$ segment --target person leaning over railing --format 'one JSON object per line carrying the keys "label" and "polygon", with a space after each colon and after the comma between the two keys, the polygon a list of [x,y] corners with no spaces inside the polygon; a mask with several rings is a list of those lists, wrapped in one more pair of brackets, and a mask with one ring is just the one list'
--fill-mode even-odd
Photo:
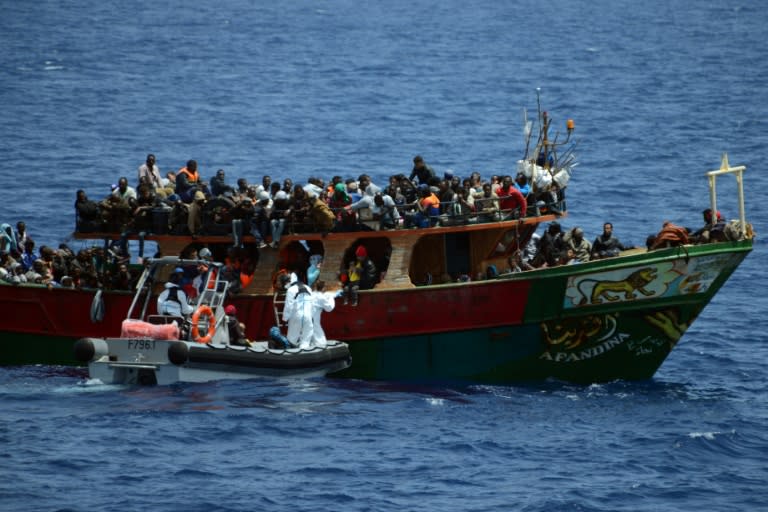
{"label": "person leaning over railing", "polygon": [[479,197],[475,196],[475,207],[478,214],[478,222],[493,222],[499,220],[499,203],[498,196],[493,191],[490,183],[485,183],[482,188],[483,192]]}
{"label": "person leaning over railing", "polygon": [[418,189],[420,196],[419,200],[415,202],[416,210],[412,212],[407,212],[405,222],[406,227],[411,227],[424,228],[433,226],[438,222],[440,213],[440,202],[436,195],[433,193],[428,185],[422,183]]}
{"label": "person leaning over railing", "polygon": [[503,213],[502,220],[506,218],[517,218],[525,216],[527,209],[527,202],[524,196],[520,190],[513,182],[511,176],[505,175],[502,179],[501,185],[496,190],[496,194],[499,198],[499,206]]}
{"label": "person leaning over railing", "polygon": [[394,229],[399,226],[401,219],[400,213],[393,198],[389,194],[383,193],[377,193],[374,197],[373,216],[374,220],[379,220],[379,230],[387,230]]}

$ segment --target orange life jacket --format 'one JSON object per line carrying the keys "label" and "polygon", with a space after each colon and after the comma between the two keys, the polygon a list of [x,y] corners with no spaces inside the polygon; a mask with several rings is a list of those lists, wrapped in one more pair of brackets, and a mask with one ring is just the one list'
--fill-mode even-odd
{"label": "orange life jacket", "polygon": [[187,176],[189,183],[197,183],[199,180],[199,175],[197,171],[193,173],[189,171],[185,166],[184,168],[180,169],[176,176],[183,173]]}

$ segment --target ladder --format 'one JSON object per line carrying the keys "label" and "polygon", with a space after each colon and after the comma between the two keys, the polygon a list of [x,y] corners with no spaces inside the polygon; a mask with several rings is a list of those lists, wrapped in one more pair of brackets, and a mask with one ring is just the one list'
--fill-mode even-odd
{"label": "ladder", "polygon": [[274,292],[273,299],[273,307],[275,318],[275,324],[283,333],[286,326],[286,324],[282,319],[282,315],[284,308],[286,300],[286,294],[284,290],[280,290]]}

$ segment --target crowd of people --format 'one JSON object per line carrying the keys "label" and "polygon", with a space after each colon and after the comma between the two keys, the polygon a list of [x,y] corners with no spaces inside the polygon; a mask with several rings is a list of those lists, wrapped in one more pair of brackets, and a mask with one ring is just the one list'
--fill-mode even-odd
{"label": "crowd of people", "polygon": [[[267,174],[255,185],[240,177],[232,186],[221,168],[209,181],[202,180],[196,160],[190,160],[178,171],[161,174],[155,155],[149,154],[137,172],[137,188],[132,188],[127,177],[120,177],[106,197],[97,202],[89,199],[84,190],[78,190],[75,204],[78,232],[150,233],[203,234],[232,234],[235,248],[242,247],[244,235],[253,235],[259,248],[278,247],[282,234],[288,232],[323,232],[371,229],[427,228],[433,226],[505,220],[543,212],[559,213],[564,201],[564,192],[557,180],[549,180],[544,187],[533,187],[524,172],[511,175],[492,176],[486,180],[477,171],[462,179],[449,169],[440,176],[419,156],[414,157],[410,175],[394,174],[383,188],[375,183],[364,173],[355,178],[332,177],[328,183],[317,177],[310,177],[305,184],[295,183],[289,178],[276,182]],[[8,224],[0,225],[0,278],[13,283],[31,282],[56,286],[130,290],[137,277],[131,274],[125,236],[108,247],[82,248],[76,254],[64,243],[57,248],[42,246],[37,250],[22,221],[14,229]],[[626,248],[615,235],[611,222],[604,223],[603,232],[590,244],[579,226],[564,232],[558,222],[552,222],[540,237],[535,235],[525,250],[516,251],[509,260],[510,272],[573,263],[614,256]],[[720,216],[714,217],[705,213],[705,227],[696,232],[686,230],[693,242],[708,241],[711,230],[716,241],[723,224]],[[346,286],[350,287],[364,273],[350,269]],[[654,236],[656,246],[670,241],[662,236]],[[347,300],[355,303],[356,297],[351,289]],[[254,263],[237,258],[240,266]]]}
{"label": "crowd of people", "polygon": [[89,247],[74,251],[64,242],[55,247],[44,245],[38,247],[27,231],[25,222],[19,221],[14,229],[8,224],[0,224],[0,280],[15,284],[31,283],[47,285],[53,287],[82,288],[98,288],[127,291],[132,290],[138,277],[129,267],[129,256],[120,253],[119,245],[107,247]]}
{"label": "crowd of people", "polygon": [[[623,244],[614,232],[612,222],[604,222],[602,233],[596,237],[592,243],[585,239],[583,229],[577,226],[564,232],[558,221],[552,221],[541,236],[534,235],[524,251],[517,251],[510,259],[510,271],[517,271],[579,263],[618,256],[621,252],[636,248],[631,245]],[[696,230],[665,222],[658,233],[650,235],[646,238],[646,248],[649,250],[692,243],[699,244],[736,239],[736,236],[729,234],[729,226],[718,211],[714,216],[711,209],[705,209],[702,213],[704,225]]]}
{"label": "crowd of people", "polygon": [[374,229],[418,228],[519,218],[541,209],[557,211],[563,200],[563,192],[556,181],[550,181],[545,189],[534,191],[525,173],[490,177],[485,181],[477,171],[463,179],[449,169],[440,176],[419,156],[414,157],[411,175],[393,174],[384,186],[376,185],[368,174],[346,179],[336,174],[328,182],[318,177],[311,177],[303,184],[295,183],[289,178],[275,182],[266,174],[258,184],[250,184],[246,178],[239,178],[234,185],[228,182],[226,172],[220,168],[208,182],[202,178],[196,160],[190,160],[178,171],[161,175],[155,156],[150,154],[137,171],[137,188],[130,186],[128,177],[121,177],[106,196],[98,201],[90,200],[84,190],[78,190],[75,205],[78,231],[94,231],[197,235],[206,234],[231,234],[239,246],[245,234],[253,235],[260,247],[277,246],[284,232],[323,232]]}

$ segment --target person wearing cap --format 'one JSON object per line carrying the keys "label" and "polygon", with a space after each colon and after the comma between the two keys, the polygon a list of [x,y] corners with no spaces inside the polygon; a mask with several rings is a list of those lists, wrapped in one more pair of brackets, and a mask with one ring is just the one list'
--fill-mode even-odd
{"label": "person wearing cap", "polygon": [[180,267],[176,267],[166,283],[164,291],[158,296],[157,303],[157,310],[159,315],[167,315],[180,317],[190,315],[193,311],[193,307],[189,304],[187,296],[180,286],[181,279],[184,273],[184,269]]}
{"label": "person wearing cap", "polygon": [[376,266],[368,255],[367,250],[364,245],[359,245],[355,252],[355,259],[350,264],[347,275],[347,279],[344,288],[344,305],[351,303],[352,306],[357,306],[358,302],[358,291],[361,290],[373,289],[379,279],[379,275]]}
{"label": "person wearing cap", "polygon": [[709,243],[711,241],[721,241],[724,239],[723,232],[725,225],[722,215],[720,211],[716,211],[714,218],[713,217],[711,207],[701,211],[705,225],[691,234],[690,238],[694,243],[699,244]]}
{"label": "person wearing cap", "polygon": [[237,310],[235,306],[230,304],[225,307],[226,323],[229,336],[229,344],[241,346],[251,346],[251,342],[246,338],[245,331],[245,325],[237,319]]}

